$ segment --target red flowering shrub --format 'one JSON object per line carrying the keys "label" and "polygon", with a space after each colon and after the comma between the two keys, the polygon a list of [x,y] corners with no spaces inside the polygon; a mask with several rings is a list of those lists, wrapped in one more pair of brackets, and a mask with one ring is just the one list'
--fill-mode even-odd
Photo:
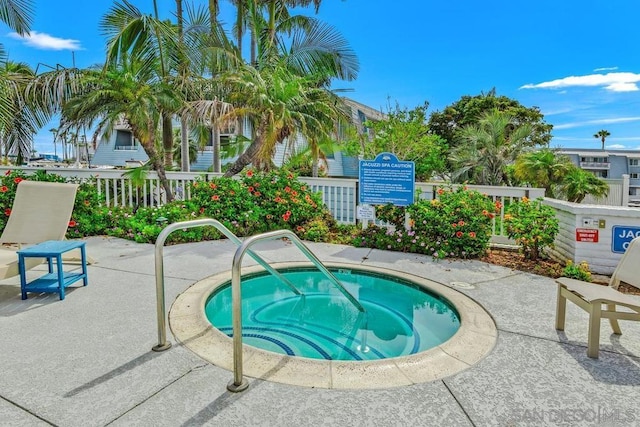
{"label": "red flowering shrub", "polygon": [[[475,191],[471,191],[461,187],[456,190],[450,190],[441,188],[437,190],[438,198],[433,200],[420,200],[405,208],[383,207],[384,220],[391,220],[395,225],[395,231],[382,227],[370,227],[354,240],[356,246],[376,247],[382,249],[429,254],[437,258],[457,257],[462,258],[474,258],[482,256],[487,250],[491,233],[492,218],[497,207],[490,198]],[[404,210],[410,215],[411,230],[404,230]]]}

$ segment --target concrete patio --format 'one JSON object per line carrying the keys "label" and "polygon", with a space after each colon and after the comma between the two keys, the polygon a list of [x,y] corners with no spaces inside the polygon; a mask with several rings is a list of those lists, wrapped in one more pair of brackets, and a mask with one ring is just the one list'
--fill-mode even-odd
{"label": "concrete patio", "polygon": [[[0,425],[15,426],[202,426],[241,425],[292,426],[339,425],[509,426],[532,425],[639,425],[640,345],[640,323],[621,321],[623,336],[613,336],[607,322],[602,325],[600,359],[586,357],[587,315],[573,304],[568,304],[566,332],[560,333],[554,329],[556,289],[554,280],[475,261],[433,261],[431,257],[329,244],[308,244],[322,261],[363,264],[411,273],[449,286],[453,282],[464,282],[474,286],[459,290],[478,302],[493,316],[498,330],[497,346],[482,360],[464,371],[441,380],[402,387],[370,390],[345,390],[306,388],[251,378],[248,390],[235,394],[225,389],[233,373],[206,362],[168,336],[174,347],[162,353],[150,350],[157,343],[154,260],[154,246],[112,238],[87,238],[87,252],[96,262],[89,266],[89,287],[68,288],[66,299],[61,302],[56,294],[30,294],[28,300],[21,301],[18,277],[0,282]],[[199,280],[230,269],[235,247],[227,240],[165,247],[166,300],[168,308],[177,296]],[[271,262],[305,260],[295,248],[278,240],[255,247],[262,257]]]}

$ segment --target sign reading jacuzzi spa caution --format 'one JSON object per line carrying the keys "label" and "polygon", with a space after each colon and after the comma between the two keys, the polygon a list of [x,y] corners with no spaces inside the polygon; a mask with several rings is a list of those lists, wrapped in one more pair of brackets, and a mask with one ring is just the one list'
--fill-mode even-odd
{"label": "sign reading jacuzzi spa caution", "polygon": [[399,206],[406,206],[414,203],[415,185],[415,164],[411,161],[399,161],[393,153],[379,153],[374,160],[359,160],[359,203],[364,204],[381,205],[390,203]]}

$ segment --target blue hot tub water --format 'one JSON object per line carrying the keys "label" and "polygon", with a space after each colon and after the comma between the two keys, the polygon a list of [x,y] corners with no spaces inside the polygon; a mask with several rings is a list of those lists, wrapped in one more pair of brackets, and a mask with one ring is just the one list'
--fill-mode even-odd
{"label": "blue hot tub water", "polygon": [[[266,350],[293,356],[332,360],[373,360],[413,354],[427,350],[444,342],[454,335],[460,325],[459,315],[447,300],[412,283],[395,277],[362,270],[331,270],[349,292],[365,307],[366,315],[359,312],[321,272],[309,268],[279,270],[304,293],[304,297],[297,296],[285,285],[268,273],[242,277],[242,305],[243,343]],[[206,315],[214,327],[232,337],[232,308],[231,287],[228,283],[212,294],[205,307]]]}

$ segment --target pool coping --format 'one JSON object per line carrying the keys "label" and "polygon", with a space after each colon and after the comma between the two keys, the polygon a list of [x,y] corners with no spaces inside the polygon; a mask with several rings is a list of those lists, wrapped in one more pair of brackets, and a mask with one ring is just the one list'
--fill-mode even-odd
{"label": "pool coping", "polygon": [[[412,355],[371,361],[357,361],[323,360],[289,356],[243,345],[243,374],[250,377],[298,386],[340,389],[369,389],[398,387],[438,380],[465,370],[477,363],[489,354],[496,344],[497,330],[492,317],[482,306],[468,296],[449,287],[419,276],[396,270],[358,264],[326,262],[328,268],[344,268],[390,274],[402,278],[443,296],[457,309],[461,320],[460,328],[449,340],[429,350]],[[176,298],[169,312],[170,327],[177,341],[203,359],[222,368],[233,371],[233,340],[212,326],[206,317],[204,307],[209,296],[214,290],[231,280],[231,271],[226,271],[209,277],[197,282]],[[282,269],[309,266],[308,262],[286,262],[270,264],[277,269]],[[263,271],[259,266],[242,268],[242,275]]]}

